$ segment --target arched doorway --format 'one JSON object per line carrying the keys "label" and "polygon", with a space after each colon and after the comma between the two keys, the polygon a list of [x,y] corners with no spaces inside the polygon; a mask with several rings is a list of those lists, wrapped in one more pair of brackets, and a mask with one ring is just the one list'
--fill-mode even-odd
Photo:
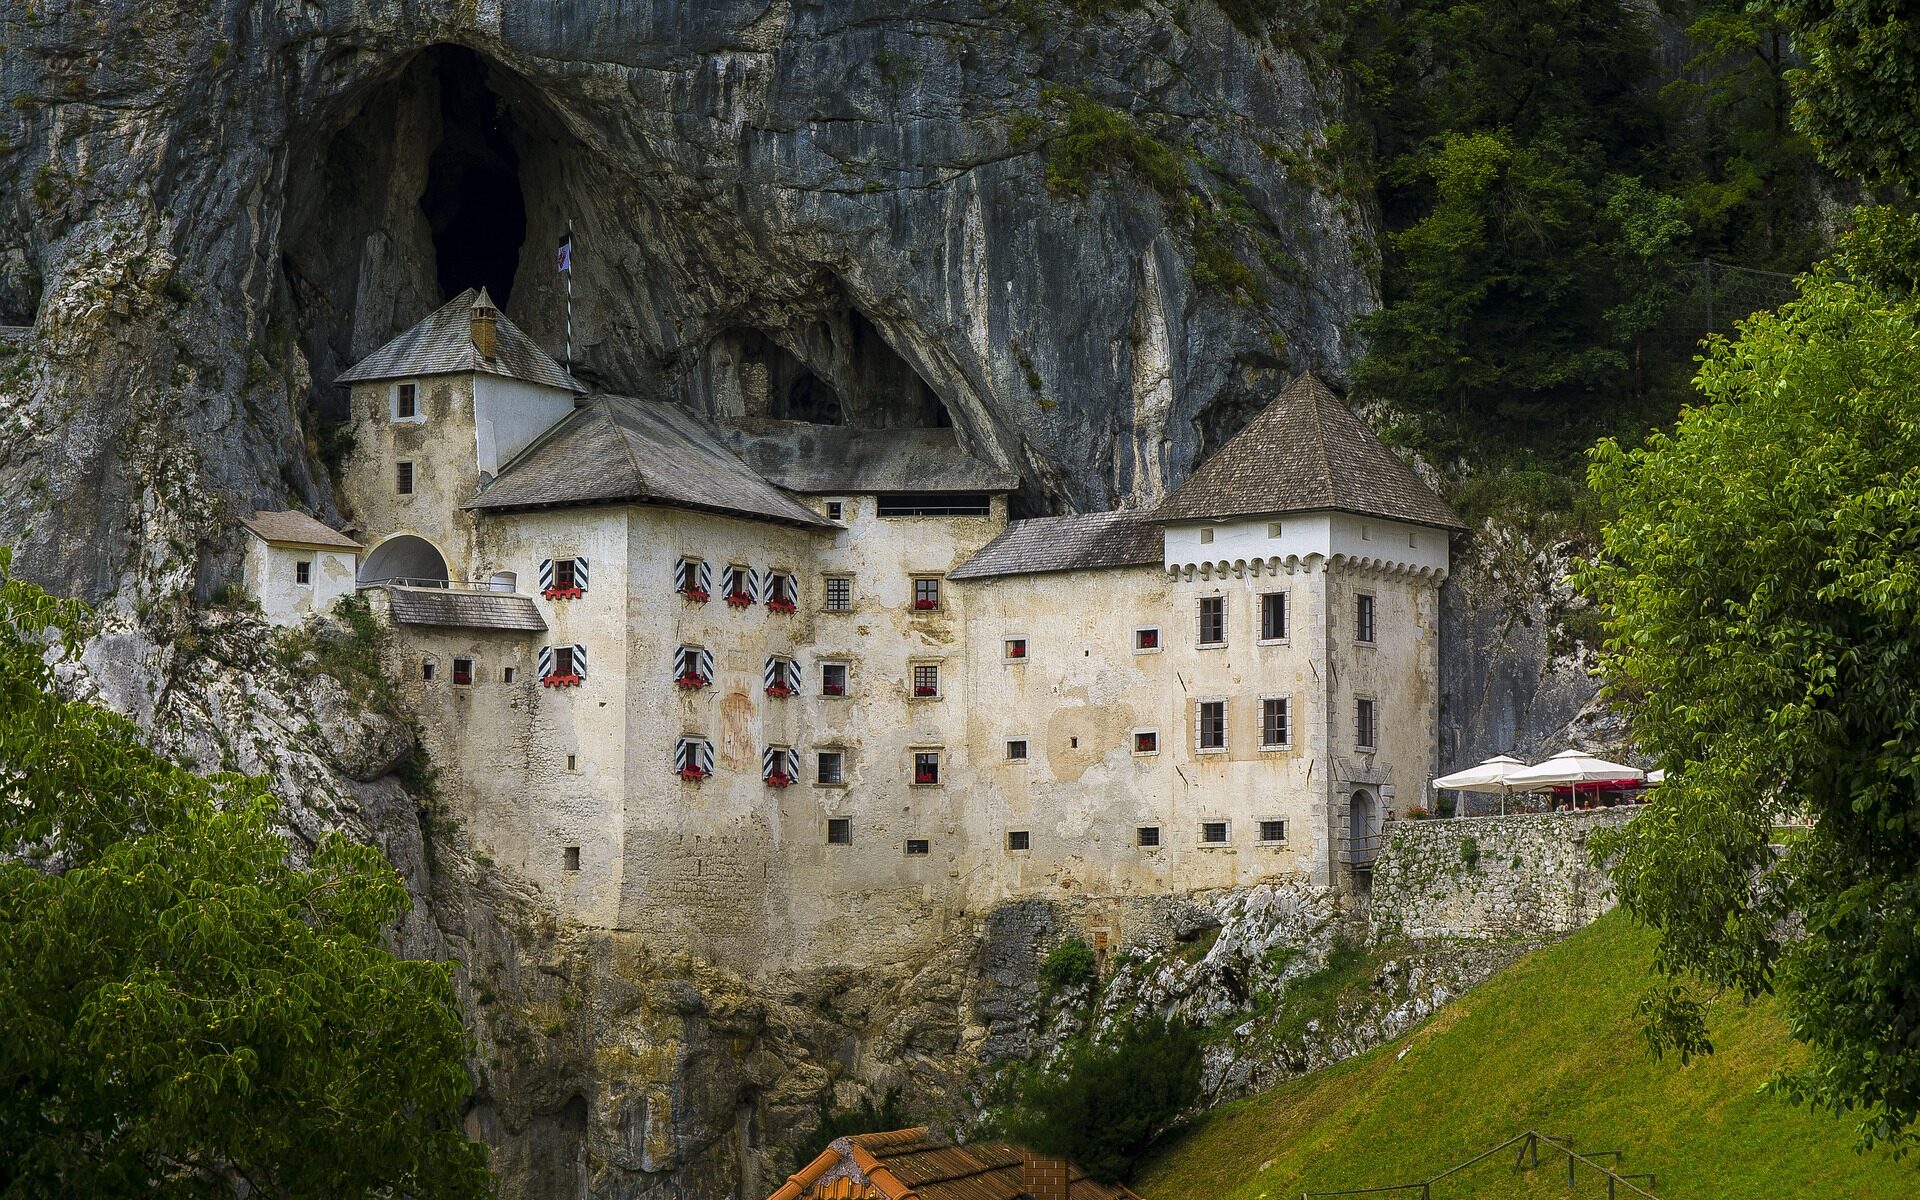
{"label": "arched doorway", "polygon": [[368,555],[361,568],[358,581],[362,584],[392,581],[423,585],[446,584],[449,579],[448,569],[443,557],[433,545],[424,539],[413,535],[398,535],[383,542]]}
{"label": "arched doorway", "polygon": [[1355,789],[1350,795],[1348,830],[1349,844],[1351,848],[1351,862],[1358,867],[1370,864],[1377,851],[1375,835],[1379,832],[1378,809],[1373,795],[1365,789]]}

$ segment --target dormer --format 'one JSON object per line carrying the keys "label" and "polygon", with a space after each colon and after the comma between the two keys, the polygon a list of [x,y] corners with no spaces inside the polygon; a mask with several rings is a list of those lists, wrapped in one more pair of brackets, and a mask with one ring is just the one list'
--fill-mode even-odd
{"label": "dormer", "polygon": [[1152,514],[1164,524],[1164,564],[1171,573],[1184,576],[1345,563],[1410,572],[1439,579],[1448,573],[1451,535],[1464,527],[1451,509],[1316,376],[1304,372],[1251,422],[1204,462]]}

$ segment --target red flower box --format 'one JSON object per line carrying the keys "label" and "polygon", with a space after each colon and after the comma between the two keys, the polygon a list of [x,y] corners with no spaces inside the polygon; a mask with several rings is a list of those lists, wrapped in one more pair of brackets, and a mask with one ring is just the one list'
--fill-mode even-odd
{"label": "red flower box", "polygon": [[794,689],[783,683],[777,683],[766,688],[766,694],[771,697],[780,698],[786,698],[794,695]]}
{"label": "red flower box", "polygon": [[1157,649],[1159,644],[1159,636],[1157,631],[1141,631],[1138,640],[1139,649]]}
{"label": "red flower box", "polygon": [[823,684],[822,689],[822,694],[828,696],[841,696],[845,695],[845,686],[840,684]]}
{"label": "red flower box", "polygon": [[925,772],[917,772],[914,778],[915,783],[921,785],[932,785],[938,782],[936,774]]}
{"label": "red flower box", "polygon": [[583,678],[577,674],[556,674],[543,677],[540,684],[544,687],[579,687]]}
{"label": "red flower box", "polygon": [[928,599],[915,599],[912,606],[915,611],[929,611],[937,609],[938,605],[937,601]]}
{"label": "red flower box", "polygon": [[710,595],[706,590],[698,587],[690,587],[679,590],[682,597],[689,602],[703,604],[709,601]]}
{"label": "red flower box", "polygon": [[676,686],[684,690],[698,690],[707,686],[710,681],[705,677],[695,672],[686,672],[675,679]]}
{"label": "red flower box", "polygon": [[728,594],[725,601],[728,606],[744,609],[751,606],[753,602],[752,597],[745,592],[735,591]]}
{"label": "red flower box", "polygon": [[577,587],[551,587],[544,590],[542,594],[544,598],[550,601],[554,600],[578,598],[584,596],[584,589]]}
{"label": "red flower box", "polygon": [[709,772],[697,766],[691,765],[680,769],[677,773],[683,781],[697,782],[709,776]]}
{"label": "red flower box", "polygon": [[1017,644],[1009,647],[1008,652],[1008,657],[1014,659],[1024,658],[1026,653],[1026,649],[1024,645]]}
{"label": "red flower box", "polygon": [[794,781],[783,772],[776,771],[766,777],[765,782],[769,787],[782,788],[790,786]]}
{"label": "red flower box", "polygon": [[790,614],[796,612],[796,605],[792,600],[784,598],[776,598],[768,601],[767,607],[772,612],[782,614]]}
{"label": "red flower box", "polygon": [[914,691],[915,697],[931,697],[937,695],[937,688],[930,686],[921,685],[915,687]]}

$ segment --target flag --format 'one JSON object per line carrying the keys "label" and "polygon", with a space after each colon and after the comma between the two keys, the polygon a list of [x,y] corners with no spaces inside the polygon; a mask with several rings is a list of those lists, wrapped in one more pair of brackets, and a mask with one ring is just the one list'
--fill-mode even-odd
{"label": "flag", "polygon": [[557,256],[557,272],[562,273],[570,273],[571,267],[571,231],[559,238]]}

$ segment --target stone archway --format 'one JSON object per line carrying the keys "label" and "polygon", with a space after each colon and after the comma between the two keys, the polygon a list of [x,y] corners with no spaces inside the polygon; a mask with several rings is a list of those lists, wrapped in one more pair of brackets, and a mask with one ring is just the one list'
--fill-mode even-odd
{"label": "stone archway", "polygon": [[383,542],[368,555],[361,568],[358,579],[360,584],[400,581],[425,585],[446,584],[449,580],[449,573],[443,556],[431,543],[415,535],[397,535]]}

